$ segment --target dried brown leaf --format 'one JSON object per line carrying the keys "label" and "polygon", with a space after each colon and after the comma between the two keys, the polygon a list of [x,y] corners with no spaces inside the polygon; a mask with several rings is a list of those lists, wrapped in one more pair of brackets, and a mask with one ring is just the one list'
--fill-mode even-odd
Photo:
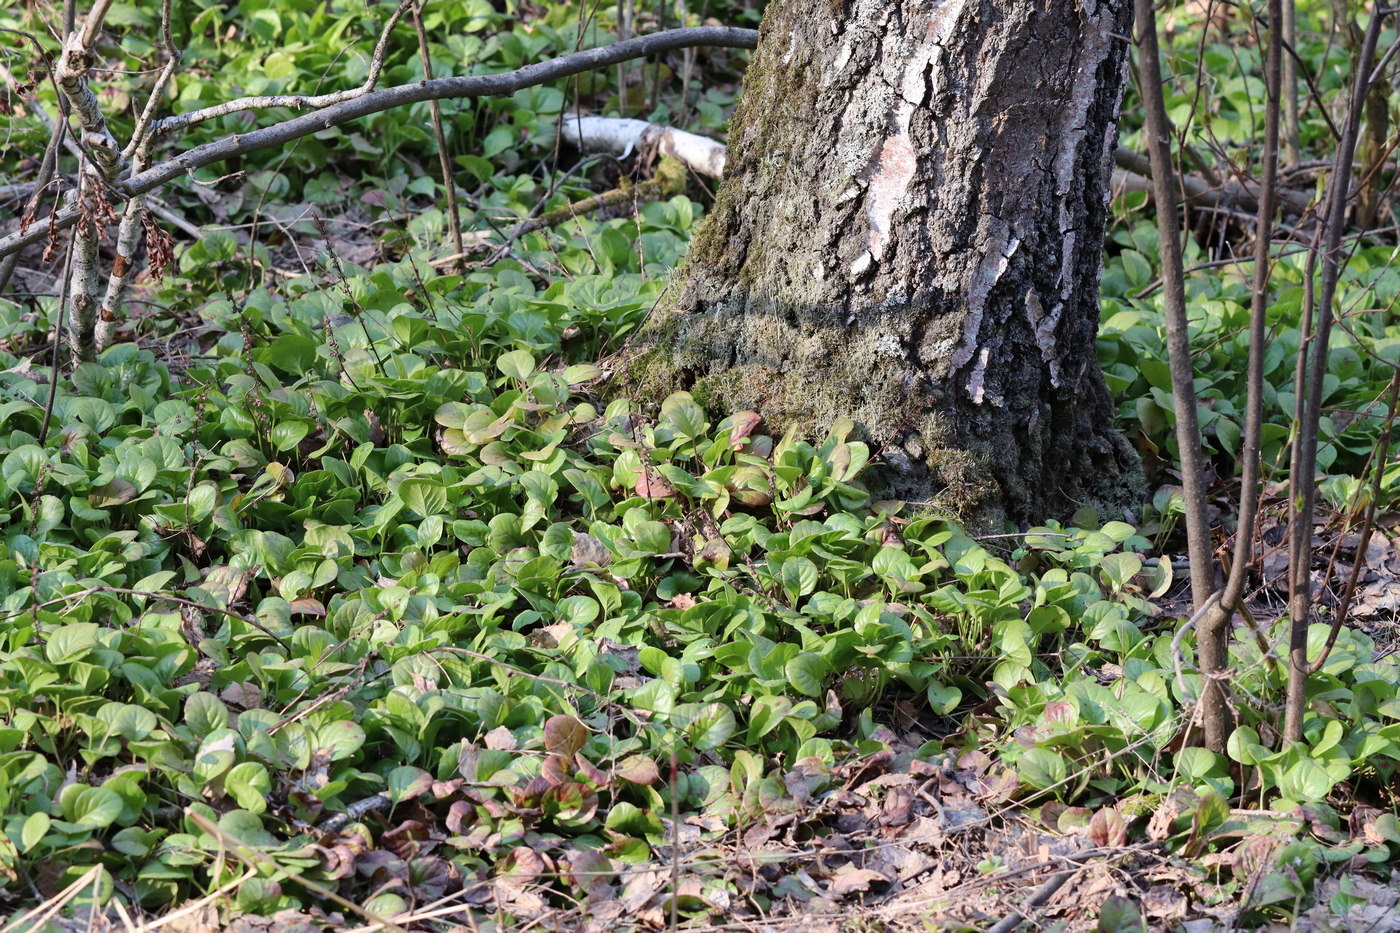
{"label": "dried brown leaf", "polygon": [[828,881],[828,892],[835,896],[844,897],[854,893],[866,892],[875,884],[888,884],[890,879],[880,872],[874,870],[846,865]]}

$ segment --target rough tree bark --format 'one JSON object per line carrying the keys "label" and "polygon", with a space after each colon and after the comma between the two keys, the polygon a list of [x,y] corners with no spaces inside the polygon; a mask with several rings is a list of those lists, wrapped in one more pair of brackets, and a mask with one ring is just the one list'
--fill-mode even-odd
{"label": "rough tree bark", "polygon": [[1106,205],[1131,26],[1128,0],[775,0],[768,8],[732,126],[725,182],[668,295],[633,342],[619,370],[620,391],[654,404],[676,389],[689,389],[710,411],[755,408],[777,429],[794,423],[813,436],[837,416],[852,417],[880,454],[886,494],[936,503],[982,525],[1066,515],[1085,504],[1114,519],[1140,501],[1142,481],[1135,452],[1113,429],[1113,407],[1094,355]]}

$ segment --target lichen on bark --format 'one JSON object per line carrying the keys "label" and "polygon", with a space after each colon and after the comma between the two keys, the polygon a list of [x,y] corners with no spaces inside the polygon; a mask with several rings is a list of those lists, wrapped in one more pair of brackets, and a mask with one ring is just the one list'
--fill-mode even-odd
{"label": "lichen on bark", "polygon": [[793,424],[817,438],[835,417],[850,417],[876,450],[883,493],[943,506],[980,525],[1066,515],[1085,504],[1118,518],[1142,493],[1134,452],[1112,427],[1113,408],[1094,357],[1105,200],[1126,58],[1129,12],[1125,0],[861,0],[819,8],[793,0],[776,0],[769,6],[731,130],[726,179],[665,298],[627,350],[619,368],[618,390],[647,405],[685,388],[715,414],[752,407],[777,431]]}

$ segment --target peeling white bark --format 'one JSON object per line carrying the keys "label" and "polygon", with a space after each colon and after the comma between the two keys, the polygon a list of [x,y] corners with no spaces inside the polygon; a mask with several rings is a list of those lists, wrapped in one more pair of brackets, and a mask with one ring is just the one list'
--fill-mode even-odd
{"label": "peeling white bark", "polygon": [[92,51],[111,0],[100,0],[93,7],[81,29],[76,29],[66,37],[54,71],[55,79],[78,126],[76,135],[85,156],[81,173],[79,203],[84,213],[74,233],[73,258],[68,286],[68,339],[74,359],[81,362],[95,359],[98,351],[96,328],[100,282],[98,250],[108,212],[102,192],[103,185],[112,185],[129,174],[130,165],[120,145],[110,131],[96,95],[86,81],[93,59]]}
{"label": "peeling white bark", "polygon": [[98,252],[101,219],[96,204],[96,180],[90,172],[82,177],[79,203],[89,219],[80,223],[74,233],[72,267],[69,281],[68,340],[74,360],[79,363],[96,359],[95,325],[97,314],[97,297],[100,287],[100,272]]}
{"label": "peeling white bark", "polygon": [[[938,78],[928,72],[934,69],[941,46],[946,42],[958,17],[966,5],[966,0],[943,0],[934,4],[929,12],[924,35],[911,52],[901,56],[904,60],[897,84],[898,94],[889,117],[893,130],[882,142],[869,167],[867,189],[868,255],[876,262],[883,261],[890,240],[894,213],[908,192],[917,170],[917,155],[911,133],[911,121],[916,108],[924,106]],[[852,269],[853,276],[865,271]]]}
{"label": "peeling white bark", "polygon": [[722,177],[725,165],[725,146],[718,141],[687,132],[635,119],[592,116],[577,117],[569,116],[562,122],[561,137],[581,151],[607,151],[624,158],[645,147],[656,146],[661,153],[675,157],[695,173],[714,178]]}
{"label": "peeling white bark", "polygon": [[85,150],[89,153],[96,168],[105,182],[114,183],[128,173],[129,165],[122,153],[120,145],[110,131],[96,95],[88,85],[87,76],[92,63],[91,49],[84,44],[84,32],[76,31],[65,40],[63,49],[55,66],[55,79],[64,96],[79,127],[77,137]]}

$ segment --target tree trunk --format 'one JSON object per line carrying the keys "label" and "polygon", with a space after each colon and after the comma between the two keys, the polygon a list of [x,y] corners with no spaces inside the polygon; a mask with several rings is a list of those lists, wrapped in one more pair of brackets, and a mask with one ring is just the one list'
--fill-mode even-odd
{"label": "tree trunk", "polygon": [[882,494],[933,502],[981,525],[1063,516],[1090,504],[1105,518],[1120,518],[1140,501],[1142,482],[1134,450],[1112,429],[1114,410],[1095,355],[1106,204],[1132,20],[1128,0],[847,0],[843,4],[776,0],[769,5],[731,130],[725,181],[670,292],[636,339],[620,372],[621,391],[654,405],[676,389],[688,389],[711,412],[752,407],[779,431],[792,424],[815,436],[835,417],[852,417],[882,462]]}

